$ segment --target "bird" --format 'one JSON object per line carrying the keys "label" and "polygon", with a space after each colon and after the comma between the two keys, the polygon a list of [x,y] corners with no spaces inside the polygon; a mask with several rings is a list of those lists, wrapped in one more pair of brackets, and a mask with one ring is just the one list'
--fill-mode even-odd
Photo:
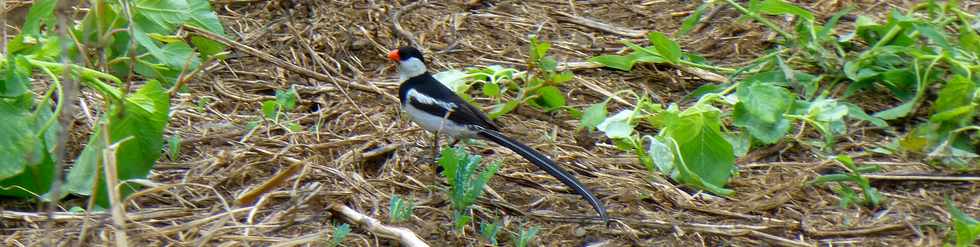
{"label": "bird", "polygon": [[595,195],[572,175],[558,166],[552,159],[522,143],[505,135],[501,132],[500,127],[491,120],[479,109],[463,99],[430,74],[427,69],[425,59],[419,50],[410,46],[391,50],[387,55],[389,60],[396,63],[400,83],[399,92],[400,107],[409,115],[411,120],[435,135],[434,150],[438,149],[438,136],[441,132],[457,140],[464,139],[484,139],[495,143],[511,150],[554,177],[580,195],[592,206],[602,220],[608,224],[609,218],[604,205]]}

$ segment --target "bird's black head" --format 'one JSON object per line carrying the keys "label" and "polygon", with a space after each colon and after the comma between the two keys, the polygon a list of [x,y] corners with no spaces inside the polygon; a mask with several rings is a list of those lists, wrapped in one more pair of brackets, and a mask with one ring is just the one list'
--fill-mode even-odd
{"label": "bird's black head", "polygon": [[402,47],[395,50],[390,51],[388,54],[388,59],[394,62],[398,62],[407,60],[411,58],[416,58],[423,62],[425,61],[421,52],[417,49],[413,47]]}

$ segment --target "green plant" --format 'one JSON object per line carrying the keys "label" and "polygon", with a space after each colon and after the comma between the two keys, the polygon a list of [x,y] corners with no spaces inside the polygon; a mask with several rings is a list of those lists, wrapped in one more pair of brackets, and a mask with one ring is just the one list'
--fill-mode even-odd
{"label": "green plant", "polygon": [[[887,121],[912,116],[927,98],[929,88],[940,88],[929,112],[928,121],[919,123],[895,143],[884,145],[878,152],[923,154],[931,160],[961,168],[975,167],[980,130],[975,119],[979,101],[975,71],[980,70],[980,37],[970,25],[977,18],[958,9],[956,0],[940,5],[931,1],[921,4],[904,14],[893,11],[886,24],[877,24],[870,17],[858,16],[854,32],[837,34],[836,24],[850,9],[841,10],[820,25],[813,14],[805,9],[780,0],[750,1],[747,7],[729,0],[705,2],[686,20],[677,34],[682,35],[692,28],[707,6],[720,3],[732,5],[748,19],[758,22],[780,34],[772,51],[740,68],[727,68],[711,65],[699,56],[683,51],[679,45],[663,34],[654,32],[647,37],[650,45],[644,46],[622,41],[632,51],[626,55],[600,55],[589,60],[611,68],[630,72],[636,63],[656,63],[691,69],[704,69],[724,74],[733,83],[703,85],[684,98],[696,101],[692,104],[671,104],[667,107],[649,102],[644,95],[634,95],[637,100],[632,109],[622,110],[610,116],[606,111],[608,100],[589,106],[581,112],[581,126],[590,130],[597,129],[604,132],[620,149],[636,153],[649,170],[662,172],[676,181],[717,194],[727,195],[733,192],[723,188],[734,169],[734,157],[744,155],[751,148],[792,140],[828,157],[834,155],[837,137],[847,133],[848,121],[863,121],[881,128],[891,128]],[[901,102],[896,107],[869,114],[848,99],[873,90],[885,90]],[[767,15],[795,15],[794,29],[785,29],[769,20]],[[636,131],[638,125],[651,126],[658,129],[656,136]],[[806,132],[814,129],[822,138],[813,140]],[[845,88],[843,95],[837,95],[837,88]]]}
{"label": "green plant", "polygon": [[[952,239],[955,239],[955,246],[962,247],[971,246],[980,235],[980,222],[964,213],[954,205],[951,200],[946,199],[947,209],[952,217],[953,225],[953,230],[950,234]],[[949,244],[945,245],[949,247]]]}
{"label": "green plant", "polygon": [[[276,99],[263,101],[261,105],[262,114],[262,119],[274,125],[286,124],[283,127],[288,130],[294,132],[302,131],[302,127],[298,123],[288,120],[288,112],[296,108],[296,105],[299,100],[299,96],[294,87],[292,87],[288,90],[276,90]],[[262,121],[255,121],[249,129],[251,129],[259,126]],[[287,121],[281,123],[279,119],[286,119]]]}
{"label": "green plant", "polygon": [[351,231],[351,227],[345,223],[340,225],[334,225],[333,236],[329,237],[330,241],[326,245],[330,247],[340,246],[341,244],[347,237]]}
{"label": "green plant", "polygon": [[539,228],[534,226],[528,227],[520,226],[518,232],[514,236],[514,246],[519,247],[525,247],[529,245],[536,236],[539,231]]}
{"label": "green plant", "polygon": [[481,94],[494,100],[494,105],[487,115],[493,119],[508,113],[525,103],[551,112],[566,106],[566,98],[558,87],[574,78],[574,74],[570,71],[558,71],[558,62],[552,57],[547,55],[551,45],[532,36],[530,40],[530,45],[526,71],[494,65],[471,68],[464,70],[451,70],[438,73],[433,75],[438,79],[466,99],[469,100],[469,96],[465,94],[474,85],[479,83],[481,87]]}
{"label": "green plant", "polygon": [[[0,115],[4,126],[0,126],[0,158],[10,161],[0,164],[0,195],[58,200],[66,193],[88,195],[101,208],[109,207],[103,164],[126,164],[117,168],[119,181],[145,178],[163,149],[163,131],[168,121],[170,94],[193,77],[203,60],[219,59],[224,46],[219,43],[193,35],[173,36],[182,25],[192,25],[223,35],[221,23],[206,0],[132,1],[92,1],[80,23],[68,27],[55,11],[56,0],[41,0],[33,2],[21,32],[7,43],[7,55],[2,61],[3,80],[0,84]],[[92,90],[102,95],[105,102],[101,117],[91,131],[90,139],[70,170],[59,193],[50,195],[59,154],[53,153],[62,148],[57,146],[61,127],[57,120],[66,100],[63,85],[67,80],[79,83],[84,90]],[[36,72],[48,82],[44,93],[36,95],[30,91],[29,79]],[[103,149],[114,143],[119,143],[114,162],[104,162]],[[122,182],[120,194],[124,197],[139,188],[136,184]]]}
{"label": "green plant", "polygon": [[480,233],[483,238],[489,242],[492,246],[496,246],[498,243],[497,239],[497,235],[502,227],[499,221],[499,219],[495,219],[492,223],[484,222],[480,222]]}
{"label": "green plant", "polygon": [[[881,202],[881,195],[875,188],[870,185],[870,181],[861,175],[862,173],[875,172],[881,169],[876,165],[872,165],[859,167],[855,165],[853,160],[849,156],[839,155],[834,159],[847,168],[848,172],[844,174],[839,174],[823,175],[808,183],[815,185],[821,185],[830,182],[835,182],[839,185],[836,191],[841,199],[838,205],[842,208],[848,208],[852,202],[856,202],[857,204],[875,208],[879,206]],[[854,183],[860,187],[862,191],[863,197],[858,197],[856,192],[847,185],[846,182]]]}
{"label": "green plant", "polygon": [[411,218],[415,206],[413,199],[403,199],[397,195],[393,195],[390,201],[389,214],[389,218],[392,223],[402,222]]}
{"label": "green plant", "polygon": [[450,197],[454,214],[454,226],[457,231],[462,232],[465,225],[471,221],[470,208],[476,200],[482,193],[485,185],[500,167],[500,161],[494,161],[481,172],[477,172],[482,156],[472,155],[461,148],[447,148],[442,150],[438,163],[443,167],[442,175],[447,179],[450,186]]}

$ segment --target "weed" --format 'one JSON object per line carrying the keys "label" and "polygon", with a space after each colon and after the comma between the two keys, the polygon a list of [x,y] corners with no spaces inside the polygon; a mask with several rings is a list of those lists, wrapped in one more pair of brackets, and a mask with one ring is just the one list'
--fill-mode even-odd
{"label": "weed", "polygon": [[523,227],[519,227],[519,231],[514,235],[514,240],[515,238],[514,245],[517,247],[524,247],[529,246],[532,241],[536,236],[539,231],[539,228],[534,226],[527,227],[521,226]]}
{"label": "weed", "polygon": [[397,195],[393,195],[390,201],[389,213],[390,217],[389,218],[392,223],[402,222],[411,218],[415,206],[413,199],[403,199]]}
{"label": "weed", "polygon": [[[836,182],[839,186],[836,191],[841,199],[838,205],[842,208],[848,208],[852,202],[862,205],[874,208],[878,207],[881,203],[881,196],[875,188],[870,185],[870,181],[861,175],[862,173],[875,172],[881,169],[876,165],[864,166],[860,167],[856,166],[850,156],[840,155],[834,159],[838,162],[843,165],[848,169],[848,173],[844,174],[838,174],[824,175],[816,178],[809,184],[819,185],[831,182]],[[845,182],[851,182],[857,184],[862,190],[863,197],[858,197],[856,192],[848,186]]]}
{"label": "weed", "polygon": [[461,233],[463,229],[472,219],[470,212],[470,208],[476,200],[482,193],[485,185],[500,167],[500,161],[494,161],[481,172],[477,171],[482,157],[469,154],[461,148],[447,148],[442,151],[438,162],[443,168],[442,174],[448,181],[451,187],[450,198],[454,212],[454,226],[457,231]]}

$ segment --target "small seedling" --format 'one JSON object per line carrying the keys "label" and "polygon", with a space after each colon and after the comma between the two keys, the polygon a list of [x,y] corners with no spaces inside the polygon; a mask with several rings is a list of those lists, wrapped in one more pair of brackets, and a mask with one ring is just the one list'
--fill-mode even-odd
{"label": "small seedling", "polygon": [[[816,178],[809,184],[817,185],[821,185],[828,182],[836,182],[840,186],[835,190],[841,198],[839,205],[842,208],[848,208],[852,203],[872,207],[878,207],[881,202],[881,195],[875,188],[870,185],[870,181],[865,177],[861,175],[862,173],[875,172],[881,169],[876,165],[872,165],[859,167],[855,165],[852,159],[848,156],[842,155],[838,155],[835,160],[844,166],[850,171],[845,174],[838,174],[824,175]],[[862,189],[863,198],[858,196],[856,192],[845,183],[850,182],[857,184]]]}
{"label": "small seedling", "polygon": [[169,157],[171,161],[176,161],[179,157],[181,150],[182,140],[180,136],[178,134],[174,133],[168,141],[168,147],[169,147],[168,151]]}
{"label": "small seedling", "polygon": [[953,205],[952,201],[947,198],[946,202],[947,206],[947,209],[952,217],[953,225],[953,231],[950,232],[950,238],[955,240],[955,247],[964,247],[973,245],[980,234],[980,222],[966,214]]}
{"label": "small seedling", "polygon": [[333,235],[329,237],[330,241],[328,242],[327,246],[332,247],[340,246],[340,245],[347,237],[351,231],[350,225],[344,223],[340,225],[335,225]]}
{"label": "small seedling", "polygon": [[415,206],[413,199],[403,199],[397,195],[393,195],[390,201],[390,205],[389,209],[390,213],[390,222],[395,223],[405,221],[411,218]]}
{"label": "small seedling", "polygon": [[525,228],[524,226],[520,227],[518,233],[514,234],[515,242],[514,240],[515,247],[525,247],[529,245],[536,236],[539,231],[539,228],[535,226]]}
{"label": "small seedling", "polygon": [[491,245],[496,246],[498,243],[497,239],[497,235],[502,227],[499,221],[499,219],[495,219],[492,223],[484,222],[480,223],[480,232],[483,239],[487,240]]}
{"label": "small seedling", "polygon": [[463,232],[463,227],[472,220],[469,210],[478,197],[482,194],[485,185],[500,167],[500,161],[494,161],[481,172],[477,172],[482,158],[483,157],[469,154],[461,148],[446,148],[441,152],[441,156],[438,162],[443,168],[442,174],[448,181],[451,187],[450,196],[454,213],[454,226],[457,231]]}

